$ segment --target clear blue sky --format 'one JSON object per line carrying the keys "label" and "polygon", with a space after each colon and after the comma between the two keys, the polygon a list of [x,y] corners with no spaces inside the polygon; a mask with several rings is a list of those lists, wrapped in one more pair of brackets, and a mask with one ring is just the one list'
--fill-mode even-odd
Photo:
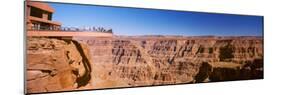
{"label": "clear blue sky", "polygon": [[53,20],[62,22],[63,26],[69,27],[98,26],[109,28],[112,28],[115,35],[173,35],[196,36],[208,35],[225,36],[262,36],[263,18],[259,16],[243,16],[223,14],[213,14],[193,12],[185,12],[173,11],[161,10],[139,9],[128,8],[108,7],[99,6],[81,5],[70,4],[52,3],[48,3],[55,9],[55,13],[53,15]]}

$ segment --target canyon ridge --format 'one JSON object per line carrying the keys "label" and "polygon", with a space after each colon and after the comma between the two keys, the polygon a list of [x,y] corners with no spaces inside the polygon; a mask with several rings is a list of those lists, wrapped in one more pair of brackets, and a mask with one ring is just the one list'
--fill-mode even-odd
{"label": "canyon ridge", "polygon": [[128,87],[147,86],[173,84],[213,82],[238,80],[259,79],[263,79],[263,38],[254,36],[230,36],[226,37],[216,36],[196,36],[192,37],[176,36],[129,36],[99,37],[73,37],[70,39],[65,39],[58,37],[27,37],[27,61],[26,70],[27,90],[29,93],[33,93],[55,91],[94,89],[112,88],[121,87]]}

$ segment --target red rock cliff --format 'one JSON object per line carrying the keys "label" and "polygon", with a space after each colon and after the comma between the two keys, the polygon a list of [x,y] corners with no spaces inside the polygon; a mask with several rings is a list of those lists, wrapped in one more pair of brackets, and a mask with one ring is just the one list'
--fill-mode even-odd
{"label": "red rock cliff", "polygon": [[93,64],[93,72],[94,88],[130,87],[133,86],[158,85],[166,84],[185,83],[203,82],[222,81],[230,80],[253,79],[258,79],[263,78],[263,49],[262,38],[258,37],[125,37],[103,38],[94,38],[78,37],[75,39],[82,43],[89,45]]}

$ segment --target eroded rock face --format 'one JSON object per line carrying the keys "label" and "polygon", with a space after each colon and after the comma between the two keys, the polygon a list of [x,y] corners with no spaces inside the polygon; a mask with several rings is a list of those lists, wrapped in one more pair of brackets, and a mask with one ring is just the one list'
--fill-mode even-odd
{"label": "eroded rock face", "polygon": [[91,88],[91,68],[89,50],[87,46],[79,43],[74,40],[65,40],[56,38],[32,37],[27,38],[27,61],[26,68],[27,92],[30,93],[46,92],[61,91],[70,90]]}
{"label": "eroded rock face", "polygon": [[75,39],[82,43],[89,45],[91,54],[93,70],[92,76],[95,81],[93,85],[95,89],[103,88],[126,87],[152,85],[161,85],[166,84],[185,83],[206,82],[231,80],[250,79],[258,79],[263,78],[263,61],[261,61],[263,57],[263,49],[262,38],[256,37],[125,37],[103,38],[95,38],[77,37]]}
{"label": "eroded rock face", "polygon": [[124,37],[102,38],[75,37],[71,39],[52,38],[40,37],[32,37],[27,39],[27,58],[26,71],[27,89],[28,93],[48,92],[85,89],[95,89],[121,87],[145,86],[152,85],[174,84],[179,83],[196,83],[234,80],[255,79],[259,79],[263,78],[263,49],[262,38],[256,37],[164,37]]}

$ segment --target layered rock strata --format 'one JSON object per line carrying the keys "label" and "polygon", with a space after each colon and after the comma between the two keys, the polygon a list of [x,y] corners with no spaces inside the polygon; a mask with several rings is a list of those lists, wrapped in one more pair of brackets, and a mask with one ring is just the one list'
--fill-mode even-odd
{"label": "layered rock strata", "polygon": [[255,79],[263,79],[263,39],[260,37],[172,37],[166,36],[152,37],[127,37],[123,36],[121,37],[104,38],[84,37],[74,37],[70,39],[43,37],[31,37],[27,38],[27,46],[26,81],[28,93],[50,92],[71,90],[90,89],[96,89],[122,87],[149,86],[154,85],[176,84],[181,83],[193,83],[210,82]]}
{"label": "layered rock strata", "polygon": [[30,93],[48,92],[61,91],[81,89],[85,89],[92,88],[92,84],[91,75],[92,68],[91,64],[89,48],[85,45],[78,42],[74,40],[57,38],[39,37],[27,37],[27,45],[26,50],[27,48],[26,76],[26,80],[27,92]]}
{"label": "layered rock strata", "polygon": [[104,88],[125,87],[157,85],[169,84],[188,83],[222,81],[234,80],[253,79],[258,79],[263,78],[263,39],[260,37],[170,37],[163,36],[159,37],[125,37],[99,38],[77,37],[74,39],[81,43],[87,44],[90,48],[93,72],[92,75],[94,81],[92,86],[96,89]]}

